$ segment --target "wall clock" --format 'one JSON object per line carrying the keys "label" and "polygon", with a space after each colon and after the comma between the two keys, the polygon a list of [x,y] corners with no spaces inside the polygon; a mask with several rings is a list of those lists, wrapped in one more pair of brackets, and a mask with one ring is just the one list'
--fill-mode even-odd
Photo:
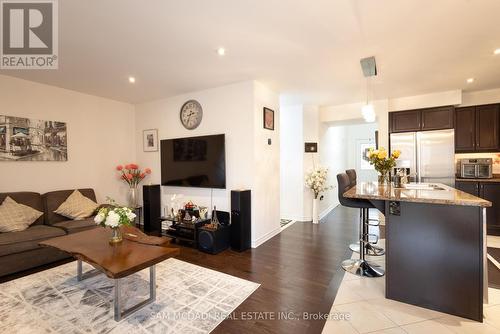
{"label": "wall clock", "polygon": [[203,113],[202,106],[198,101],[194,100],[190,100],[185,102],[181,108],[180,113],[180,118],[181,122],[186,129],[192,130],[198,127],[202,121]]}

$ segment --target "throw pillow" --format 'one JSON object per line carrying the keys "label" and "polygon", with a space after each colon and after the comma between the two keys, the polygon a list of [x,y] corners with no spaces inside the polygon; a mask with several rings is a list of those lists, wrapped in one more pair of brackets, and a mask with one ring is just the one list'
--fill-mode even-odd
{"label": "throw pillow", "polygon": [[79,220],[87,218],[91,216],[99,206],[96,202],[84,196],[77,190],[75,190],[54,212],[61,215],[74,220]]}
{"label": "throw pillow", "polygon": [[7,232],[16,232],[25,230],[41,216],[43,215],[43,213],[26,205],[18,203],[8,196],[4,200],[0,207],[0,232],[4,233]]}

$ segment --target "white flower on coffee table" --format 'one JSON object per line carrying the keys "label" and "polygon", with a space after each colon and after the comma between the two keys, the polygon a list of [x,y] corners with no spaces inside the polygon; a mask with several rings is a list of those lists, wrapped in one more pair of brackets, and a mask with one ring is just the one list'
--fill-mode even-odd
{"label": "white flower on coffee table", "polygon": [[128,207],[110,206],[112,207],[104,207],[99,210],[97,214],[94,218],[94,222],[98,225],[104,227],[117,228],[123,225],[131,226],[137,215]]}

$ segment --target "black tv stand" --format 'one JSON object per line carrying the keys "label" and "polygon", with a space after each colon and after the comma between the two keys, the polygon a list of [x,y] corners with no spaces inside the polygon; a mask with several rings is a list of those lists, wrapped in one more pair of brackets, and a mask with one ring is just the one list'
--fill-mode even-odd
{"label": "black tv stand", "polygon": [[168,228],[162,231],[162,235],[172,238],[174,242],[184,242],[192,245],[192,247],[197,248],[198,246],[198,242],[197,238],[198,234],[198,229],[206,224],[210,223],[210,219],[198,220],[194,222],[188,221],[180,221],[174,218],[167,218],[163,217],[161,221],[168,221],[172,223]]}

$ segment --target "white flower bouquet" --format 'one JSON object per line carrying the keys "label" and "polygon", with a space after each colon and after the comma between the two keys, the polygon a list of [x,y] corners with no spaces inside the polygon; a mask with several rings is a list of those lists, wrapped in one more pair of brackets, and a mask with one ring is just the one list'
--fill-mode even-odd
{"label": "white flower bouquet", "polygon": [[314,193],[314,198],[317,199],[321,193],[332,188],[331,186],[327,186],[326,184],[328,172],[328,168],[323,167],[319,166],[319,167],[313,169],[309,171],[306,175],[305,179],[305,183],[306,187],[310,188]]}
{"label": "white flower bouquet", "polygon": [[124,207],[114,207],[116,208],[102,207],[98,212],[94,219],[95,223],[103,227],[117,228],[123,225],[130,226],[135,219],[137,214],[134,214],[130,208]]}

